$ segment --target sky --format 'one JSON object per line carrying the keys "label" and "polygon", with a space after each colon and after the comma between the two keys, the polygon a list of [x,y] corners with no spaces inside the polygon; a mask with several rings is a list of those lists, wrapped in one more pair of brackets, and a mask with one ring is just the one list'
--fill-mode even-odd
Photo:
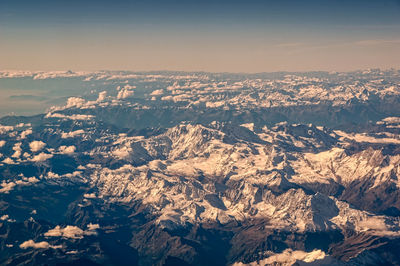
{"label": "sky", "polygon": [[75,71],[116,70],[148,71],[161,70],[232,72],[316,71],[346,71],[370,68],[400,68],[400,0],[312,0],[248,1],[173,0],[136,0],[132,1],[114,0],[0,0],[0,70],[71,70]]}

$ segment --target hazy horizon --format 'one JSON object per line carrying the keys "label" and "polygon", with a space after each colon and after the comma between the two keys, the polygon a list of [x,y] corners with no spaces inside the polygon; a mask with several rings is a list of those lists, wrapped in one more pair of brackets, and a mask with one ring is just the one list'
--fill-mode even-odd
{"label": "hazy horizon", "polygon": [[112,1],[34,1],[18,0],[0,2],[0,33],[3,37],[0,43],[0,69],[53,70],[95,71],[100,70],[159,71],[163,70],[178,71],[237,72],[250,73],[286,71],[290,72],[323,71],[348,71],[371,68],[400,68],[400,2],[395,0],[373,1],[298,1],[220,1],[216,3],[209,1]]}
{"label": "hazy horizon", "polygon": [[57,69],[50,69],[46,70],[42,69],[20,69],[18,68],[0,69],[0,72],[11,72],[21,72],[42,73],[49,73],[53,72],[66,73],[70,71],[73,73],[88,73],[111,72],[120,72],[143,73],[147,74],[168,72],[175,73],[173,72],[182,73],[196,73],[219,74],[242,74],[247,75],[262,74],[285,73],[301,73],[305,74],[317,72],[332,73],[348,73],[366,71],[372,70],[389,71],[393,70],[396,71],[400,71],[400,66],[399,68],[393,67],[384,68],[376,67],[367,67],[365,68],[358,68],[350,70],[339,71],[333,70],[319,70],[317,69],[313,70],[293,71],[287,70],[265,71],[256,71],[252,72],[238,71],[237,72],[231,71],[217,71],[195,70],[168,69],[156,69],[142,70],[120,69],[96,69],[92,70],[72,69],[61,68]]}

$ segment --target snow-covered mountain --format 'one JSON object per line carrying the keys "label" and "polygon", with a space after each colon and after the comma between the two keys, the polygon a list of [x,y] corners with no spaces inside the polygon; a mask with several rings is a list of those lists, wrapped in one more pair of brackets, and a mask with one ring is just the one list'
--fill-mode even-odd
{"label": "snow-covered mountain", "polygon": [[[81,77],[87,80],[110,80],[165,79],[173,83],[166,88],[152,87],[153,91],[140,98],[133,98],[142,83],[118,86],[114,96],[102,91],[93,99],[70,97],[64,106],[53,107],[44,114],[28,117],[9,116],[0,119],[0,258],[1,264],[164,265],[241,265],[245,264],[258,265],[361,265],[400,264],[400,219],[399,182],[400,170],[400,118],[396,116],[399,96],[398,74],[372,71],[368,73],[312,74],[303,77],[285,74],[277,79],[263,79],[257,76],[241,77],[219,77],[203,73],[182,74],[82,73],[14,73],[14,77],[39,79],[74,78]],[[191,100],[181,106],[176,97],[186,95]],[[207,104],[196,103],[203,94]],[[2,78],[10,78],[12,74],[3,72]],[[278,105],[271,104],[271,96]]]}

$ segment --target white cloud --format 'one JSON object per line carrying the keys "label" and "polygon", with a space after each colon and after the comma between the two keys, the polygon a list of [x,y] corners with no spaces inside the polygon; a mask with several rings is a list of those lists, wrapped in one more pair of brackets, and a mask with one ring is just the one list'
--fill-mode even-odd
{"label": "white cloud", "polygon": [[381,120],[385,122],[387,123],[391,123],[389,124],[394,123],[400,123],[400,117],[387,117]]}
{"label": "white cloud", "polygon": [[72,145],[73,146],[60,146],[59,148],[59,152],[63,154],[72,154],[76,151],[76,147]]}
{"label": "white cloud", "polygon": [[89,193],[91,194],[85,193],[84,196],[86,198],[93,199],[91,198],[96,198],[96,194],[94,193]]}
{"label": "white cloud", "polygon": [[0,220],[6,221],[5,220],[9,219],[9,215],[5,214],[7,215],[2,215],[0,218]]}
{"label": "white cloud", "polygon": [[56,179],[60,178],[60,175],[57,174],[52,172],[48,172],[47,174],[47,178],[52,179]]}
{"label": "white cloud", "polygon": [[101,91],[103,92],[100,92],[96,101],[96,102],[100,102],[105,100],[106,98],[107,92],[105,91]]}
{"label": "white cloud", "polygon": [[29,178],[24,178],[30,183],[35,183],[39,181],[36,177],[27,177]]}
{"label": "white cloud", "polygon": [[32,126],[31,123],[25,123],[27,124],[23,123],[20,123],[15,126],[16,127],[20,128],[23,127],[28,127]]}
{"label": "white cloud", "polygon": [[17,185],[13,182],[8,182],[8,183],[4,181],[1,184],[0,193],[4,193],[7,194]]}
{"label": "white cloud", "polygon": [[15,163],[11,158],[7,158],[5,159],[1,162],[8,164],[15,164]]}
{"label": "white cloud", "polygon": [[44,161],[53,157],[53,155],[51,154],[47,154],[42,152],[42,153],[39,154],[35,156],[31,159],[31,161],[36,162],[40,162]]}
{"label": "white cloud", "polygon": [[206,107],[209,108],[217,108],[225,105],[226,103],[223,101],[219,101],[215,102],[206,102]]}
{"label": "white cloud", "polygon": [[171,96],[165,96],[161,98],[161,100],[166,101],[173,101],[173,97]]}
{"label": "white cloud", "polygon": [[119,87],[116,89],[121,91],[118,92],[117,98],[120,99],[124,99],[130,97],[134,95],[134,91],[132,89],[136,88],[136,86],[130,86],[128,84],[121,88]]}
{"label": "white cloud", "polygon": [[25,77],[32,77],[33,73],[30,71],[12,71],[9,70],[5,71],[1,71],[0,74],[0,78],[8,78]]}
{"label": "white cloud", "polygon": [[302,261],[308,263],[314,262],[315,261],[324,259],[327,255],[321,250],[314,250],[310,252],[306,252],[298,250],[294,251],[290,249],[286,249],[281,253],[272,255],[269,257],[260,261],[254,262],[248,264],[244,264],[240,262],[239,263],[235,263],[232,265],[237,266],[247,265],[251,266],[272,265],[292,265],[296,263],[296,261]]}
{"label": "white cloud", "polygon": [[82,174],[82,172],[80,171],[75,171],[71,173],[67,173],[62,176],[63,177],[69,178],[76,177]]}
{"label": "white cloud", "polygon": [[0,125],[0,134],[3,134],[9,131],[13,131],[11,130],[15,129],[11,126],[4,126]]}
{"label": "white cloud", "polygon": [[50,171],[49,173],[48,171],[46,178],[50,179],[67,178],[71,178],[76,177],[82,174],[82,172],[80,171],[75,171],[71,173],[67,173],[63,175],[60,175],[56,173],[54,173]]}
{"label": "white cloud", "polygon": [[75,114],[71,115],[66,115],[58,113],[49,113],[44,117],[49,118],[58,118],[62,119],[77,120],[89,120],[95,117],[92,115]]}
{"label": "white cloud", "polygon": [[9,215],[5,214],[6,215],[2,215],[0,218],[0,221],[15,222],[17,221],[14,219],[10,219]]}
{"label": "white cloud", "polygon": [[29,145],[32,152],[36,152],[39,151],[45,147],[47,145],[44,142],[40,141],[32,141]]}
{"label": "white cloud", "polygon": [[77,130],[75,131],[67,132],[63,132],[61,135],[62,138],[73,138],[77,136],[85,133],[84,130]]}
{"label": "white cloud", "polygon": [[73,226],[69,225],[64,228],[62,228],[58,225],[44,234],[47,237],[60,237],[76,239],[80,239],[84,237],[86,235],[94,235],[97,233],[93,230],[100,228],[99,227],[95,225],[89,224],[88,226],[88,230],[83,230],[76,226]]}
{"label": "white cloud", "polygon": [[31,134],[32,134],[32,129],[28,129],[26,130],[21,132],[20,138],[23,139],[27,138],[25,137],[27,136]]}
{"label": "white cloud", "polygon": [[22,175],[22,179],[14,182],[18,185],[27,185],[39,182],[39,181],[40,180],[35,177],[23,177]]}
{"label": "white cloud", "polygon": [[0,147],[3,147],[6,143],[6,141],[4,140],[0,140]]}
{"label": "white cloud", "polygon": [[48,71],[44,72],[35,72],[30,75],[34,75],[33,79],[35,80],[40,79],[44,79],[63,78],[82,77],[88,76],[91,73],[87,72],[79,71],[80,72],[64,71]]}
{"label": "white cloud", "polygon": [[149,95],[155,96],[164,94],[164,93],[163,89],[157,89],[159,90],[155,90]]}
{"label": "white cloud", "polygon": [[134,92],[129,90],[122,90],[118,93],[117,98],[120,99],[124,99],[130,97],[134,95]]}
{"label": "white cloud", "polygon": [[87,226],[87,227],[89,231],[93,231],[99,229],[100,228],[99,224],[95,224],[89,223]]}
{"label": "white cloud", "polygon": [[81,107],[85,104],[85,100],[83,98],[75,97],[70,97],[69,99],[68,97],[67,103],[65,107],[67,108],[74,107]]}
{"label": "white cloud", "polygon": [[13,147],[14,152],[15,151],[13,155],[11,157],[15,158],[19,158],[21,156],[22,152],[22,151],[21,147],[22,143],[15,143]]}
{"label": "white cloud", "polygon": [[130,90],[136,89],[136,86],[131,85],[127,84],[122,88],[124,88]]}
{"label": "white cloud", "polygon": [[18,246],[23,249],[31,248],[38,249],[48,249],[50,248],[55,249],[62,248],[62,246],[60,245],[55,246],[51,245],[47,242],[46,241],[38,242],[34,242],[33,240],[29,240],[24,242]]}
{"label": "white cloud", "polygon": [[144,75],[130,74],[118,74],[114,75],[110,75],[112,76],[104,75],[97,78],[98,80],[101,79],[113,80],[120,79],[133,79],[142,78],[146,77]]}
{"label": "white cloud", "polygon": [[23,178],[18,180],[14,181],[7,182],[3,180],[3,181],[0,185],[1,186],[0,191],[0,193],[4,193],[8,194],[16,185],[28,185],[39,182],[39,181],[40,180],[35,177],[24,177],[22,174],[19,176]]}

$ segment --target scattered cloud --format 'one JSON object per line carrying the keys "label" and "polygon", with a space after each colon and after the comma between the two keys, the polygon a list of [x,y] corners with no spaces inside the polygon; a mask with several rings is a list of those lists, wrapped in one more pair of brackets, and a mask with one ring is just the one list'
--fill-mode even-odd
{"label": "scattered cloud", "polygon": [[3,215],[0,217],[0,221],[15,222],[17,221],[13,219],[10,219],[9,215],[5,214],[6,215]]}
{"label": "scattered cloud", "polygon": [[134,95],[134,93],[133,89],[137,88],[135,87],[137,86],[132,86],[127,84],[123,87],[117,87],[117,90],[119,90],[117,97],[119,99],[123,99],[128,98]]}
{"label": "scattered cloud", "polygon": [[100,92],[96,101],[97,102],[101,102],[105,100],[106,98],[107,92],[105,91],[101,91],[103,92]]}
{"label": "scattered cloud", "polygon": [[49,244],[49,243],[45,241],[39,242],[34,242],[33,240],[29,240],[24,242],[18,246],[23,249],[31,248],[38,249],[48,249],[50,248],[55,249],[62,248],[62,245],[58,245],[54,246]]}
{"label": "scattered cloud", "polygon": [[238,266],[247,265],[251,266],[272,265],[292,265],[299,261],[304,261],[302,262],[310,263],[319,260],[323,260],[326,256],[325,252],[321,250],[314,250],[310,252],[306,252],[298,250],[285,249],[282,253],[274,254],[267,258],[260,261],[254,262],[248,264],[244,264],[240,262],[233,265]]}
{"label": "scattered cloud", "polygon": [[20,138],[23,139],[24,139],[29,135],[33,133],[32,130],[33,129],[28,129],[26,130],[21,132]]}
{"label": "scattered cloud", "polygon": [[400,123],[400,117],[387,117],[382,120],[383,121],[390,124],[395,124]]}
{"label": "scattered cloud", "polygon": [[87,235],[96,235],[96,234],[95,230],[99,228],[99,225],[88,224],[88,228],[87,230],[83,230],[80,228],[76,226],[69,225],[64,228],[62,228],[58,225],[44,234],[47,237],[61,237],[75,239],[80,239]]}
{"label": "scattered cloud", "polygon": [[87,227],[89,231],[93,231],[99,229],[100,228],[99,224],[95,224],[89,223],[87,226]]}
{"label": "scattered cloud", "polygon": [[3,181],[0,185],[1,186],[0,191],[0,193],[4,193],[7,194],[17,185],[28,185],[39,182],[39,181],[40,180],[35,177],[25,177],[21,175],[21,179],[15,181],[11,181],[7,182],[4,180]]}
{"label": "scattered cloud", "polygon": [[35,156],[30,160],[34,162],[39,162],[46,161],[46,160],[51,158],[54,156],[51,154],[43,153],[43,152]]}
{"label": "scattered cloud", "polygon": [[[54,71],[38,72],[34,72],[30,74],[32,76],[33,74],[33,79],[36,80],[46,79],[63,78],[82,77],[89,75],[89,74],[90,73],[81,71],[77,72],[74,72],[69,70],[67,71]],[[28,72],[24,75],[28,75],[30,73]]]}
{"label": "scattered cloud", "polygon": [[68,97],[67,103],[65,107],[67,108],[76,107],[81,107],[85,104],[85,100],[83,98],[77,97],[70,97],[69,99]]}
{"label": "scattered cloud", "polygon": [[85,196],[83,197],[91,199],[93,198],[96,198],[96,194],[94,193],[87,194],[89,193],[87,193],[83,195]]}
{"label": "scattered cloud", "polygon": [[56,179],[60,178],[60,175],[57,174],[50,171],[50,172],[47,173],[47,178],[52,179]]}
{"label": "scattered cloud", "polygon": [[4,193],[7,194],[17,185],[13,182],[7,182],[3,181],[1,184],[0,193]]}
{"label": "scattered cloud", "polygon": [[9,219],[9,215],[2,215],[0,218],[0,220],[4,220],[2,221]]}
{"label": "scattered cloud", "polygon": [[77,136],[85,133],[84,130],[77,130],[75,131],[67,132],[63,132],[61,135],[61,137],[65,139],[66,138],[73,138]]}
{"label": "scattered cloud", "polygon": [[58,173],[54,173],[50,171],[47,174],[46,178],[50,179],[67,178],[71,178],[76,177],[82,174],[82,172],[80,171],[75,171],[71,173],[67,173],[62,175],[56,174]]}
{"label": "scattered cloud", "polygon": [[32,152],[37,152],[43,149],[46,145],[44,142],[40,141],[32,141],[29,145],[30,148]]}
{"label": "scattered cloud", "polygon": [[49,113],[44,117],[49,118],[58,118],[62,119],[77,120],[89,120],[95,117],[92,115],[75,114],[71,115],[66,115],[58,113]]}
{"label": "scattered cloud", "polygon": [[159,90],[154,90],[150,95],[154,96],[163,95],[164,94],[164,90],[162,89],[157,89]]}
{"label": "scattered cloud", "polygon": [[3,134],[9,131],[11,131],[15,128],[11,126],[6,126],[0,125],[0,134]]}
{"label": "scattered cloud", "polygon": [[22,152],[22,151],[21,147],[22,143],[15,143],[13,147],[14,153],[14,154],[10,156],[14,158],[19,158],[21,156]]}
{"label": "scattered cloud", "polygon": [[173,96],[165,96],[161,98],[161,100],[166,101],[173,101],[174,97],[173,99]]}
{"label": "scattered cloud", "polygon": [[15,162],[10,158],[6,158],[1,162],[8,164],[15,164]]}
{"label": "scattered cloud", "polygon": [[76,147],[72,145],[73,146],[60,146],[59,148],[59,152],[63,154],[72,154],[76,151]]}

